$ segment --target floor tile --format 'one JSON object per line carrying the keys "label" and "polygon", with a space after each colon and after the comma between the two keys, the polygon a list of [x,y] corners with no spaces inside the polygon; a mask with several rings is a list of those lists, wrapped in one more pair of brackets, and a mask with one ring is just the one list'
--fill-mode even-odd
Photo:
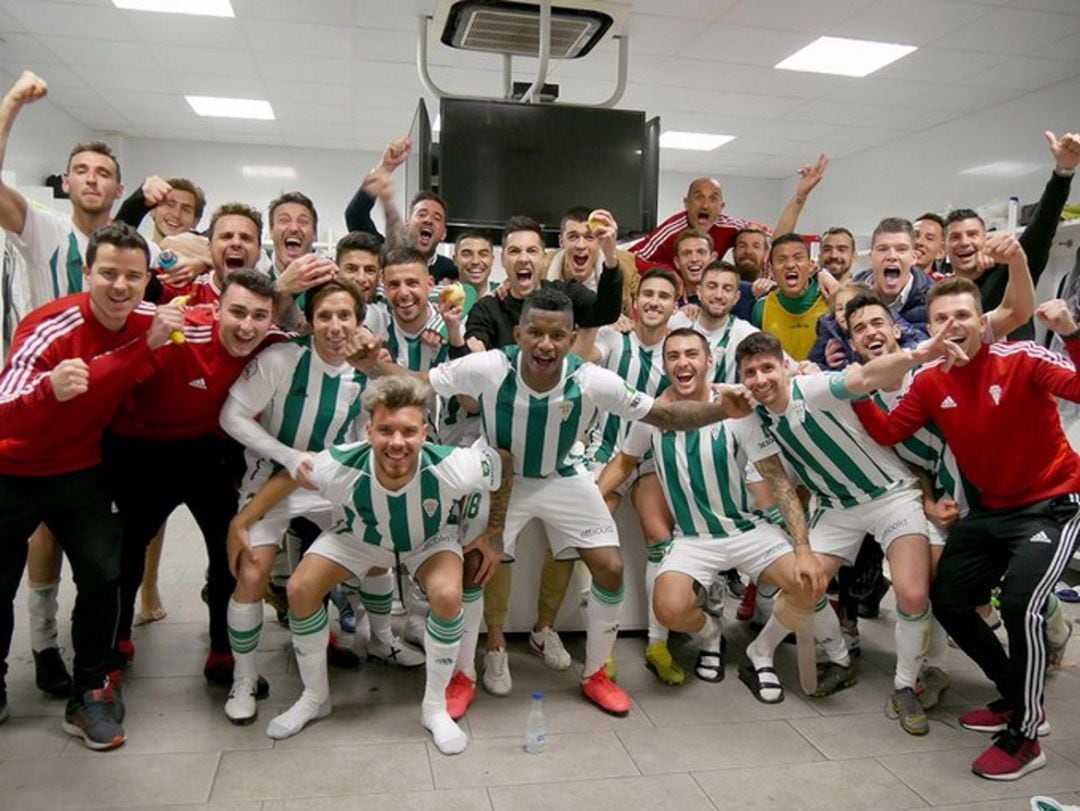
{"label": "floor tile", "polygon": [[61,729],[61,718],[59,713],[54,721],[44,722],[37,718],[28,718],[12,717],[5,721],[0,729],[0,761],[31,758],[36,759],[44,759],[59,756],[72,739]]}
{"label": "floor tile", "polygon": [[790,726],[783,721],[763,721],[680,728],[630,730],[617,733],[643,774],[682,772],[690,770],[815,761],[823,759],[820,753]]}
{"label": "floor tile", "polygon": [[[255,723],[245,726],[235,726],[228,721],[222,709],[218,708],[217,712],[207,711],[147,713],[128,711],[123,723],[127,741],[117,753],[117,757],[159,753],[214,752],[238,749],[270,749],[274,742],[264,734],[265,724],[261,714]],[[77,742],[65,750],[64,757],[101,757]]]}
{"label": "floor tile", "polygon": [[797,686],[785,690],[785,700],[779,704],[765,704],[756,700],[745,685],[738,679],[732,667],[724,681],[717,684],[705,682],[688,673],[687,680],[682,686],[673,688],[660,685],[648,691],[635,691],[633,695],[649,720],[657,727],[674,727],[731,722],[820,716],[809,700],[801,698]]}
{"label": "floor tile", "polygon": [[[597,710],[575,691],[547,693],[544,699],[544,711],[548,734],[612,731],[652,726],[638,705],[632,703],[629,715],[622,718],[612,716]],[[531,708],[531,696],[521,691],[504,698],[490,697],[481,688],[466,717],[473,735],[479,738],[524,736],[526,720]]]}
{"label": "floor tile", "polygon": [[958,804],[989,800],[1002,800],[1010,798],[1029,798],[1036,794],[1049,794],[1080,791],[1080,768],[1051,750],[1047,750],[1048,766],[1017,781],[1003,782],[986,780],[973,775],[970,769],[972,761],[984,750],[984,746],[946,751],[880,756],[875,759],[932,805]]}
{"label": "floor tile", "polygon": [[979,743],[980,738],[973,738],[974,733],[941,723],[930,722],[930,733],[920,736],[910,735],[901,728],[898,721],[889,719],[881,712],[865,714],[792,719],[788,722],[812,744],[830,759],[858,758],[872,756],[957,748]]}
{"label": "floor tile", "polygon": [[690,775],[678,774],[571,781],[560,781],[539,787],[530,785],[492,787],[489,791],[494,811],[551,811],[555,809],[581,808],[590,811],[624,811],[635,808],[668,809],[683,811],[711,811],[714,807]]}
{"label": "floor tile", "polygon": [[640,774],[626,751],[613,733],[549,735],[543,754],[531,755],[523,751],[523,736],[474,739],[463,754],[451,757],[442,756],[430,745],[432,770],[437,789],[474,786],[494,786],[537,782],[550,783],[554,777],[561,781],[614,777]]}
{"label": "floor tile", "polygon": [[[842,762],[827,762],[694,772],[693,777],[719,809],[797,809],[801,811],[832,811],[841,805],[838,798],[847,798],[853,808],[872,808],[876,810],[922,808],[927,805],[912,791],[874,760],[865,759]],[[853,787],[857,787],[857,793],[852,793]]]}
{"label": "floor tile", "polygon": [[[419,701],[405,704],[335,704],[329,716],[309,726],[300,734],[276,744],[277,749],[286,750],[294,748],[361,745],[387,742],[430,741],[430,734],[421,726]],[[260,733],[272,716],[267,715],[260,728]]]}
{"label": "floor tile", "polygon": [[279,748],[263,751],[236,751],[223,753],[211,794],[212,800],[281,799],[340,795],[344,786],[350,787],[351,793],[364,795],[433,787],[426,749],[420,742],[369,746],[305,748],[301,747]]}
{"label": "floor tile", "polygon": [[395,811],[490,811],[491,807],[487,791],[481,788],[423,791],[408,791],[360,796],[352,795],[334,797],[285,800],[268,800],[263,803],[261,811],[343,811],[350,808],[391,809]]}
{"label": "floor tile", "polygon": [[15,809],[95,808],[105,806],[142,808],[168,804],[205,803],[221,756],[217,753],[149,755],[115,757],[110,753],[99,753],[93,758],[60,758],[0,762],[0,796],[5,807]]}

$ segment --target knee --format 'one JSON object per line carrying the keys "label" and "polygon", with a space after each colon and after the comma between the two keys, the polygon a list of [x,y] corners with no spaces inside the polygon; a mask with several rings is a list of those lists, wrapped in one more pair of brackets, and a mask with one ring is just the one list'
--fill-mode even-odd
{"label": "knee", "polygon": [[312,586],[298,571],[290,577],[287,583],[286,590],[288,603],[291,611],[298,616],[307,616],[316,609],[322,595],[316,595]]}
{"label": "knee", "polygon": [[460,585],[447,583],[428,586],[427,595],[431,612],[440,619],[450,620],[456,617],[461,610],[462,598],[462,591]]}
{"label": "knee", "polygon": [[241,564],[236,580],[236,591],[239,596],[245,597],[247,602],[261,597],[269,578],[269,570],[264,568],[257,563],[247,561]]}
{"label": "knee", "polygon": [[694,608],[693,594],[685,594],[683,589],[672,587],[661,578],[657,580],[653,593],[653,610],[659,623],[668,628],[673,628],[681,625],[680,620]]}
{"label": "knee", "polygon": [[614,591],[621,587],[623,582],[624,568],[622,557],[618,554],[606,555],[599,559],[591,569],[591,573],[595,582],[603,589]]}
{"label": "knee", "polygon": [[930,589],[926,578],[913,578],[905,580],[897,579],[893,583],[898,608],[908,614],[921,614],[926,608],[929,598]]}

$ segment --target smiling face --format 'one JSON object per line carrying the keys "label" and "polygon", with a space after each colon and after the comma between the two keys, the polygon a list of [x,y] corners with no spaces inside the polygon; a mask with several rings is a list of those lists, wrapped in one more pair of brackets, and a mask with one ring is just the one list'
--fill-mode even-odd
{"label": "smiling face", "polygon": [[874,358],[893,353],[899,348],[900,330],[896,325],[887,309],[879,305],[867,305],[853,312],[849,324],[849,331],[851,342],[862,361],[866,362]]}
{"label": "smiling face", "polygon": [[708,350],[704,337],[699,334],[689,335],[671,335],[665,342],[663,359],[665,373],[679,399],[705,400],[708,392],[708,372],[712,362],[712,357]]}
{"label": "smiling face", "polygon": [[[982,316],[981,309],[971,293],[956,293],[935,297],[929,305],[928,326],[931,336],[935,336],[945,328],[951,318],[954,322],[946,334],[946,339],[960,345],[968,359],[972,359],[982,346]],[[964,365],[958,361],[956,365]]]}
{"label": "smiling face", "polygon": [[424,408],[417,406],[408,406],[392,409],[380,404],[373,411],[367,429],[367,437],[372,447],[377,477],[384,487],[397,489],[415,474],[421,449],[427,436]]}
{"label": "smiling face", "polygon": [[586,223],[567,218],[564,222],[559,239],[559,246],[565,250],[563,268],[568,271],[571,279],[584,283],[594,272],[599,248],[598,240]]}
{"label": "smiling face", "polygon": [[983,249],[986,239],[985,227],[978,218],[968,218],[950,223],[947,228],[946,241],[946,253],[955,274],[975,279],[980,274],[978,268],[978,255]]}
{"label": "smiling face", "polygon": [[722,320],[728,316],[740,297],[739,278],[734,272],[710,270],[705,272],[701,285],[698,291],[699,295],[701,311],[710,319],[718,321]]}
{"label": "smiling face", "polygon": [[658,277],[652,277],[642,282],[638,290],[636,304],[639,323],[644,327],[650,329],[662,328],[667,324],[676,308],[676,291],[674,287],[668,280]]}
{"label": "smiling face", "polygon": [[322,296],[315,305],[312,326],[315,349],[322,360],[331,365],[339,365],[345,362],[347,341],[354,335],[358,327],[355,301],[347,292],[339,290]]}
{"label": "smiling face", "polygon": [[546,391],[558,381],[564,359],[569,352],[575,338],[572,312],[545,310],[530,307],[523,314],[521,323],[514,328],[514,337],[521,350],[521,373],[527,384],[536,391]]}
{"label": "smiling face", "polygon": [[216,316],[219,323],[219,337],[222,345],[232,357],[246,357],[257,349],[271,326],[273,302],[270,297],[257,294],[237,284],[231,284],[225,291],[218,305]]}
{"label": "smiling face", "polygon": [[244,268],[254,267],[261,247],[259,243],[259,229],[256,223],[248,217],[237,214],[229,214],[220,217],[216,222],[210,240],[211,257],[219,285],[231,273]]}
{"label": "smiling face", "polygon": [[109,330],[118,331],[123,328],[128,317],[143,299],[149,277],[147,257],[142,250],[135,248],[124,248],[102,242],[98,247],[93,267],[84,268],[91,309],[98,321]]}
{"label": "smiling face", "polygon": [[192,192],[174,188],[168,194],[165,200],[154,208],[151,214],[156,229],[162,236],[171,236],[188,232],[193,228],[197,220],[196,214],[197,202],[196,197]]}
{"label": "smiling face", "polygon": [[685,285],[689,291],[695,291],[701,280],[705,267],[716,258],[711,240],[697,237],[690,237],[679,242],[674,259],[674,264],[681,275]]}
{"label": "smiling face", "polygon": [[766,237],[763,233],[749,232],[737,235],[733,249],[733,261],[742,278],[749,280],[757,279],[763,273],[767,249]]}
{"label": "smiling face", "polygon": [[414,205],[406,227],[417,249],[426,256],[430,257],[435,251],[438,245],[446,237],[446,213],[444,207],[434,200],[427,199],[419,201]]}
{"label": "smiling face", "polygon": [[492,269],[493,263],[493,250],[491,242],[482,238],[467,237],[461,240],[456,247],[453,259],[459,273],[460,280],[473,286],[480,291],[485,292]]}
{"label": "smiling face", "polygon": [[415,263],[396,265],[388,265],[383,271],[383,283],[384,293],[396,321],[406,332],[415,333],[425,323],[429,313],[427,296],[433,285],[427,266]]}
{"label": "smiling face", "polygon": [[92,216],[100,215],[109,211],[115,200],[121,196],[123,189],[117,178],[117,165],[114,159],[104,154],[93,151],[81,151],[71,157],[67,173],[62,180],[62,188],[69,195],[73,208]]}
{"label": "smiling face", "polygon": [[315,239],[315,219],[311,211],[305,205],[294,202],[288,202],[277,205],[274,209],[270,225],[276,263],[282,270],[290,263],[310,252]]}
{"label": "smiling face", "polygon": [[688,216],[689,226],[698,228],[707,231],[720,215],[724,208],[722,189],[715,180],[708,178],[699,178],[692,183],[684,200],[684,206]]}
{"label": "smiling face", "polygon": [[750,392],[753,398],[774,413],[780,413],[787,408],[790,397],[789,385],[782,359],[770,354],[758,354],[746,357],[741,360],[739,368],[740,381]]}
{"label": "smiling face", "polygon": [[510,233],[504,240],[501,259],[510,287],[511,294],[516,298],[524,298],[539,286],[539,282],[546,268],[547,260],[542,239],[533,231],[523,230]]}
{"label": "smiling face", "polygon": [[934,220],[919,220],[914,225],[914,243],[915,265],[925,270],[933,269],[934,263],[944,256],[944,236],[942,226]]}
{"label": "smiling face", "polygon": [[773,275],[777,282],[779,291],[788,297],[795,298],[806,292],[813,267],[805,243],[800,240],[780,243],[774,246],[771,256]]}
{"label": "smiling face", "polygon": [[911,270],[914,260],[914,250],[911,236],[906,232],[884,232],[876,236],[871,247],[870,261],[873,272],[873,288],[886,302],[891,302],[900,294],[911,278]]}
{"label": "smiling face", "polygon": [[855,257],[855,247],[851,238],[843,232],[836,232],[828,235],[822,240],[819,259],[819,266],[823,269],[828,270],[836,279],[841,281],[845,279],[851,270]]}

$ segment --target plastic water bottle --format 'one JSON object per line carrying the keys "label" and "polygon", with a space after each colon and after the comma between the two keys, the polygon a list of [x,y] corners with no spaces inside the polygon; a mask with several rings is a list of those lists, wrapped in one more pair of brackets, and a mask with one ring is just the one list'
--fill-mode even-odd
{"label": "plastic water bottle", "polygon": [[177,264],[178,258],[174,252],[168,249],[160,251],[158,258],[158,267],[163,271],[167,271]]}
{"label": "plastic water bottle", "polygon": [[544,751],[546,740],[546,722],[543,710],[543,692],[537,691],[532,693],[532,706],[527,719],[524,748],[527,753],[538,754]]}
{"label": "plastic water bottle", "polygon": [[1008,199],[1007,210],[1007,218],[1006,233],[1013,235],[1016,233],[1018,226],[1018,219],[1020,203],[1019,197],[1011,195]]}

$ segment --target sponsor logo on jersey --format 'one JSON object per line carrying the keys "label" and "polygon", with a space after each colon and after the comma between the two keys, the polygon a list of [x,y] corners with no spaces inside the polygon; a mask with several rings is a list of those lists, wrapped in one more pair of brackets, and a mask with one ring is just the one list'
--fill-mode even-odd
{"label": "sponsor logo on jersey", "polygon": [[996,407],[1000,402],[1002,391],[1002,386],[995,384],[989,387],[988,391]]}
{"label": "sponsor logo on jersey", "polygon": [[199,377],[189,382],[190,387],[202,390],[207,390],[207,383],[204,377]]}
{"label": "sponsor logo on jersey", "polygon": [[1048,544],[1052,543],[1051,538],[1047,535],[1045,531],[1040,530],[1028,540],[1033,543],[1046,543]]}
{"label": "sponsor logo on jersey", "polygon": [[947,395],[945,399],[941,401],[940,408],[943,409],[949,409],[958,407],[956,402],[951,397]]}
{"label": "sponsor logo on jersey", "polygon": [[438,500],[429,498],[422,501],[422,507],[425,513],[430,517],[434,515],[439,506]]}

